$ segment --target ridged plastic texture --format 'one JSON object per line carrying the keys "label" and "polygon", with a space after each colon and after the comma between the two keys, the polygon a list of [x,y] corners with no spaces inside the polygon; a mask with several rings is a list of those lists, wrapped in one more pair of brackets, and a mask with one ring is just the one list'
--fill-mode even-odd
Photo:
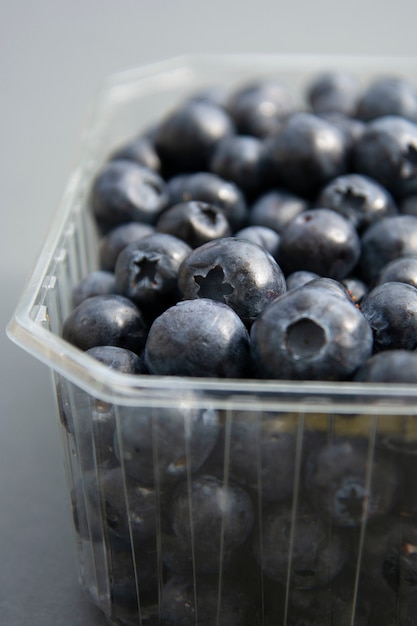
{"label": "ridged plastic texture", "polygon": [[[71,289],[90,271],[97,268],[97,234],[89,212],[90,181],[111,150],[151,124],[193,90],[212,84],[233,85],[258,76],[278,76],[299,96],[313,74],[326,69],[349,69],[364,82],[381,73],[400,74],[415,81],[417,62],[411,59],[237,55],[181,58],[118,74],[104,82],[92,107],[77,168],[69,182],[49,235],[7,331],[13,340],[52,369],[58,404],[82,585],[112,623],[126,625],[189,624],[195,626],[288,626],[302,623],[340,626],[417,624],[416,616],[405,622],[415,603],[402,574],[403,557],[410,557],[415,569],[409,575],[417,577],[417,567],[412,555],[417,553],[417,391],[413,386],[253,381],[205,380],[122,375],[111,371],[60,338],[63,321],[71,308]],[[325,481],[332,472],[343,485],[339,490]],[[391,535],[398,552],[393,554],[382,538]],[[317,450],[328,450],[326,461],[318,459]],[[318,488],[317,467],[323,472],[323,486]],[[343,471],[351,474],[351,481],[341,481]]]}

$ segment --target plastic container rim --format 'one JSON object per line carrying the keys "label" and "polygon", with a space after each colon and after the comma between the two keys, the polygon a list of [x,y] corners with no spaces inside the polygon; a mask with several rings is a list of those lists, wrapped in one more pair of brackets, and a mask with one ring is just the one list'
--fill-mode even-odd
{"label": "plastic container rim", "polygon": [[57,245],[67,226],[68,218],[77,212],[76,196],[89,181],[95,141],[100,128],[103,109],[121,86],[180,72],[190,72],[188,80],[205,65],[222,68],[226,65],[231,70],[234,66],[272,70],[317,71],[339,67],[352,70],[364,70],[381,73],[385,71],[412,72],[417,70],[417,58],[411,57],[343,55],[301,54],[258,54],[237,53],[233,54],[207,54],[183,55],[111,74],[102,80],[90,104],[81,139],[81,149],[78,165],[70,176],[61,201],[51,223],[43,246],[6,330],[10,339],[33,356],[92,395],[109,401],[132,405],[140,399],[150,401],[157,395],[159,402],[172,402],[172,397],[187,392],[204,393],[235,405],[238,397],[255,397],[263,403],[272,397],[297,403],[298,411],[303,404],[305,410],[317,410],[315,399],[328,398],[337,403],[339,409],[355,397],[355,412],[360,406],[364,410],[377,402],[380,412],[404,409],[408,413],[417,411],[417,387],[404,384],[376,384],[352,382],[252,380],[219,379],[120,374],[108,368],[35,321],[32,313],[35,302],[56,255]]}

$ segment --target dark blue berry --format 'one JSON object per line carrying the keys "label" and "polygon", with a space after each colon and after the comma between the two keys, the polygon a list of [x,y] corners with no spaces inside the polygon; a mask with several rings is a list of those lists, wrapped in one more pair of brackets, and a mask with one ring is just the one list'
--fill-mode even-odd
{"label": "dark blue berry", "polygon": [[146,369],[143,361],[143,357],[136,354],[129,350],[114,346],[109,346],[96,346],[86,351],[89,355],[101,362],[111,369],[120,372],[130,374],[142,374],[146,372]]}
{"label": "dark blue berry", "polygon": [[115,272],[116,287],[119,293],[130,299],[148,313],[154,316],[177,301],[179,297],[177,281],[180,265],[192,249],[181,239],[165,233],[155,233],[149,236],[132,243],[125,247],[119,255],[116,263]]}
{"label": "dark blue berry", "polygon": [[160,176],[151,170],[128,160],[115,160],[107,163],[98,173],[93,183],[91,194],[91,205],[94,216],[101,229],[105,233],[120,224],[133,221],[149,223],[155,223],[159,214],[166,205],[167,199],[164,181]]}
{"label": "dark blue berry", "polygon": [[248,82],[236,88],[231,94],[227,104],[227,108],[240,134],[245,134],[263,137],[273,134],[279,130],[283,121],[294,109],[293,99],[288,87],[279,81],[269,78]]}
{"label": "dark blue berry", "polygon": [[250,224],[260,226],[268,227],[277,232],[281,233],[284,227],[298,214],[308,209],[308,203],[303,199],[285,190],[280,190],[276,189],[267,192],[259,197],[250,208],[249,220]]}
{"label": "dark blue berry", "polygon": [[[299,435],[296,423],[286,415],[271,412],[261,416],[255,411],[235,411],[229,428],[230,432],[224,432],[222,453],[228,459],[230,476],[234,481],[259,494],[263,501],[283,501],[292,497],[294,490],[294,483],[296,475],[296,459],[300,444]],[[314,438],[311,433],[306,431],[303,437],[302,447],[304,456],[310,447]]]}
{"label": "dark blue berry", "polygon": [[211,574],[215,575],[222,571],[229,570],[236,550],[227,552],[214,549],[212,545],[208,550],[203,548],[196,542],[191,542],[189,538],[184,539],[172,533],[168,534],[163,534],[161,539],[162,557],[165,566],[171,573],[181,575],[192,576],[195,571],[198,575],[205,574]]}
{"label": "dark blue berry", "polygon": [[333,584],[331,587],[311,590],[306,590],[290,589],[287,619],[287,626],[322,626],[325,624],[334,624],[338,626],[351,626],[352,622],[352,608],[354,612],[354,622],[355,626],[370,626],[369,618],[370,610],[369,606],[363,603],[353,602],[353,594],[346,598],[339,597],[335,591]]}
{"label": "dark blue berry", "polygon": [[225,138],[218,143],[212,155],[209,165],[210,170],[224,179],[232,181],[249,197],[259,194],[262,189],[262,179],[260,173],[260,165],[263,153],[263,143],[257,138],[252,136],[236,135]]}
{"label": "dark blue berry", "polygon": [[327,586],[342,569],[348,560],[349,549],[344,537],[336,531],[329,532],[328,527],[315,512],[303,507],[294,512],[291,504],[272,505],[263,513],[258,534],[254,541],[254,552],[259,565],[267,577],[286,586],[290,575],[289,583],[291,588],[306,590]]}
{"label": "dark blue berry", "polygon": [[150,329],[145,351],[145,362],[150,372],[159,375],[218,377],[238,378],[247,376],[250,368],[249,337],[247,329],[236,313],[226,304],[205,298],[200,298],[181,302],[168,309],[154,321]]}
{"label": "dark blue berry", "polygon": [[355,305],[355,301],[351,294],[347,288],[342,282],[326,277],[319,276],[304,284],[306,288],[321,288],[329,291],[335,295],[343,298],[349,302]]}
{"label": "dark blue berry", "polygon": [[209,298],[229,305],[247,325],[251,324],[268,303],[286,291],[284,276],[279,266],[273,257],[264,249],[248,240],[230,237],[210,242],[192,251],[182,264],[179,275],[179,286],[185,298]]}
{"label": "dark blue berry", "polygon": [[267,182],[274,186],[282,185],[294,193],[303,196],[315,196],[324,185],[337,176],[347,173],[347,144],[344,134],[335,126],[323,119],[310,113],[299,112],[290,116],[276,136],[269,139],[265,146],[264,157],[264,176]]}
{"label": "dark blue berry", "polygon": [[377,519],[391,511],[397,498],[399,485],[399,474],[396,466],[386,455],[374,453],[371,461],[369,457],[369,443],[366,438],[356,437],[336,437],[335,439],[321,447],[316,448],[311,454],[306,465],[306,486],[308,496],[318,512],[337,526],[348,527],[355,527],[367,520]]}
{"label": "dark blue berry", "polygon": [[379,184],[367,177],[356,174],[347,174],[331,181],[321,192],[317,201],[318,206],[334,210],[351,220],[357,229],[361,231],[375,221],[388,215],[393,215],[398,212],[391,194]]}
{"label": "dark blue berry", "polygon": [[247,538],[252,529],[254,521],[254,513],[251,499],[244,489],[239,486],[231,484],[226,485],[221,481],[211,476],[201,476],[194,479],[190,484],[184,483],[179,486],[174,493],[172,499],[170,516],[172,527],[176,535],[190,544],[195,543],[199,550],[207,551],[211,550],[215,551],[220,550],[222,546],[226,553],[240,546]]}
{"label": "dark blue berry", "polygon": [[195,248],[211,240],[229,236],[231,233],[229,224],[225,215],[222,209],[215,205],[200,201],[190,201],[181,203],[170,207],[162,214],[157,223],[156,227],[157,231],[169,234],[178,237],[187,243],[190,247]]}
{"label": "dark blue berry", "polygon": [[359,96],[359,82],[356,76],[350,73],[341,71],[329,71],[316,76],[307,87],[307,101],[310,105],[314,113],[318,114],[327,113],[342,113],[348,116],[353,116],[356,111],[357,103]]}
{"label": "dark blue berry", "polygon": [[210,85],[192,93],[188,100],[195,101],[204,102],[215,105],[224,109],[226,109],[229,96],[229,88],[223,85],[213,84],[215,85]]}
{"label": "dark blue berry", "polygon": [[409,284],[398,282],[386,282],[374,288],[362,299],[360,306],[362,312],[372,329],[374,336],[374,347],[376,351],[391,349],[398,349],[415,350],[417,346],[417,289]]}
{"label": "dark blue berry", "polygon": [[160,160],[152,143],[148,137],[140,135],[124,144],[111,153],[109,160],[130,160],[140,165],[148,168],[156,172],[161,171],[161,165]]}
{"label": "dark blue berry", "polygon": [[394,115],[406,118],[417,123],[417,90],[409,81],[397,76],[383,76],[378,78],[366,87],[358,103],[357,110],[357,117],[365,121],[368,121],[385,116]]}
{"label": "dark blue berry", "polygon": [[386,282],[403,282],[411,285],[417,288],[417,252],[415,256],[401,256],[391,261],[385,265],[383,267],[379,273],[376,280],[376,285]]}
{"label": "dark blue berry", "polygon": [[246,593],[234,584],[225,582],[219,587],[217,579],[199,577],[197,585],[191,578],[174,576],[163,586],[161,598],[161,626],[195,626],[198,622],[198,626],[256,626],[260,626],[256,612]]}
{"label": "dark blue berry", "polygon": [[133,555],[131,542],[109,535],[107,559],[109,576],[109,587],[112,618],[122,624],[133,625],[141,622],[154,626],[158,623],[158,592],[159,568],[155,540],[150,540],[140,544],[140,549],[137,545]]}
{"label": "dark blue berry", "polygon": [[417,194],[413,195],[407,196],[400,200],[399,207],[400,213],[404,214],[413,215],[417,216]]}
{"label": "dark blue berry", "polygon": [[417,216],[409,215],[397,215],[388,217],[382,218],[368,227],[364,232],[361,239],[361,247],[360,270],[363,278],[366,282],[373,283],[384,266],[395,259],[405,256],[412,256],[417,255]]}
{"label": "dark blue berry", "polygon": [[153,233],[155,229],[152,225],[139,222],[130,222],[120,225],[111,230],[108,234],[101,238],[99,245],[99,265],[102,270],[113,272],[116,264],[117,258],[121,251],[128,245]]}
{"label": "dark blue berry", "polygon": [[189,100],[178,107],[166,116],[162,121],[157,129],[154,142],[157,153],[162,163],[163,171],[172,174],[178,172],[189,172],[207,169],[210,157],[216,145],[220,140],[234,132],[234,126],[228,114],[221,108],[206,101],[195,101]]}
{"label": "dark blue berry", "polygon": [[251,330],[251,342],[255,374],[261,378],[282,379],[338,380],[349,378],[370,355],[372,351],[372,331],[364,315],[345,297],[332,293],[331,289],[320,287],[312,287],[308,284],[290,291],[278,298],[265,309],[254,323]]}
{"label": "dark blue berry", "polygon": [[113,272],[98,270],[89,273],[72,289],[72,303],[74,307],[78,306],[82,301],[89,297],[100,295],[116,294],[115,278]]}
{"label": "dark blue berry", "polygon": [[115,434],[115,451],[127,474],[142,483],[150,485],[161,482],[172,482],[185,479],[188,472],[193,473],[199,469],[214,448],[219,430],[219,416],[215,410],[194,408],[193,403],[197,399],[191,394],[184,394],[176,407],[153,410],[149,408],[126,409],[119,424],[119,429]]}
{"label": "dark blue berry", "polygon": [[412,518],[388,516],[377,524],[369,526],[365,538],[361,560],[361,566],[363,573],[367,580],[372,581],[374,585],[383,581],[387,584],[386,592],[389,593],[388,585],[397,594],[403,595],[409,592],[414,592],[417,586],[417,553],[416,549],[417,535],[417,523]]}
{"label": "dark blue berry", "polygon": [[243,227],[247,222],[248,212],[246,201],[242,192],[233,182],[225,180],[212,172],[200,172],[193,174],[182,174],[174,177],[167,183],[167,191],[169,198],[169,205],[172,205],[193,200],[205,202],[216,206],[223,210],[232,230],[236,230]]}
{"label": "dark blue berry", "polygon": [[148,328],[141,312],[132,301],[119,295],[92,296],[79,304],[65,319],[62,333],[62,337],[82,350],[87,350],[95,346],[117,346],[128,349],[138,354],[143,350]]}
{"label": "dark blue berry", "polygon": [[139,482],[123,474],[121,467],[99,472],[98,487],[94,478],[86,487],[87,496],[91,505],[97,509],[97,516],[102,511],[108,531],[126,540],[143,541],[157,534],[157,508],[158,504],[157,495],[154,489]]}
{"label": "dark blue berry", "polygon": [[319,208],[306,211],[293,218],[282,231],[279,252],[279,262],[285,272],[290,273],[300,270],[308,271],[339,280],[349,275],[358,262],[360,254],[360,241],[355,228],[351,222],[340,214],[330,209]]}
{"label": "dark blue berry", "polygon": [[263,248],[276,259],[278,255],[280,239],[280,235],[274,230],[265,226],[260,226],[252,225],[240,230],[235,233],[235,237],[241,239],[245,239],[262,247]]}
{"label": "dark blue berry", "polygon": [[354,168],[357,172],[368,176],[376,180],[395,196],[400,198],[417,193],[417,124],[398,116],[385,116],[369,122],[362,135],[357,142],[354,148]]}
{"label": "dark blue berry", "polygon": [[363,281],[358,278],[353,276],[349,276],[344,279],[340,282],[345,286],[352,298],[358,304],[360,301],[368,291],[368,287]]}
{"label": "dark blue berry", "polygon": [[362,382],[381,382],[406,383],[417,384],[417,352],[401,349],[392,349],[375,354],[368,359],[355,374],[355,380]]}
{"label": "dark blue berry", "polygon": [[302,286],[311,281],[319,277],[319,275],[313,272],[302,270],[297,271],[293,272],[286,277],[287,289],[289,291]]}

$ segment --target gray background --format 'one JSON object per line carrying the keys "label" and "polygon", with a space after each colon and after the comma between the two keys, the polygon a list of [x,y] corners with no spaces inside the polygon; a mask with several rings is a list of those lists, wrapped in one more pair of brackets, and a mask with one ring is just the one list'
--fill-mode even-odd
{"label": "gray background", "polygon": [[48,369],[7,340],[4,331],[44,237],[77,154],[79,137],[86,110],[100,79],[109,73],[184,53],[199,52],[271,52],[417,55],[417,4],[415,0],[352,0],[340,4],[331,0],[296,0],[286,3],[275,0],[261,0],[247,4],[234,0],[211,0],[207,2],[180,0],[74,0],[66,2],[47,0],[2,0],[0,7],[0,97],[1,125],[0,208],[2,221],[0,254],[1,398],[0,431],[0,622],[6,626],[84,626],[105,624],[104,618],[85,598],[77,583],[74,550],[58,429]]}

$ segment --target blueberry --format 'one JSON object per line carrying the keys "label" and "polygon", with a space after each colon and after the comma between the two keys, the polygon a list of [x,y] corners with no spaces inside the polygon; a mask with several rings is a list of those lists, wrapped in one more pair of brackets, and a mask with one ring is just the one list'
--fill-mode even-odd
{"label": "blueberry", "polygon": [[289,581],[290,588],[305,590],[314,589],[328,585],[342,569],[348,560],[349,548],[343,535],[333,529],[331,533],[326,525],[317,514],[307,508],[301,508],[294,512],[291,504],[273,504],[263,513],[258,534],[254,540],[254,550],[255,556],[265,575],[269,578],[284,585]]}
{"label": "blueberry", "polygon": [[156,172],[161,171],[161,163],[156,151],[150,139],[146,136],[140,135],[125,143],[112,152],[108,160],[130,160],[140,165],[148,168]]}
{"label": "blueberry", "polygon": [[211,172],[200,172],[192,174],[182,174],[171,178],[167,185],[167,191],[169,198],[169,205],[196,200],[209,203],[222,209],[230,225],[232,231],[243,227],[246,223],[248,215],[248,210],[245,198],[241,190],[232,182],[224,180],[219,176]]}
{"label": "blueberry", "polygon": [[196,582],[191,578],[174,576],[163,586],[161,600],[161,626],[195,626],[198,622],[198,626],[256,626],[261,624],[255,610],[246,593],[235,584],[223,582],[220,588],[216,579],[199,577]]}
{"label": "blueberry", "polygon": [[319,116],[337,128],[343,135],[346,145],[347,172],[351,172],[353,169],[354,146],[363,134],[366,127],[366,123],[359,120],[340,113],[321,113]]}
{"label": "blueberry", "polygon": [[279,234],[274,230],[265,226],[260,226],[252,225],[254,226],[249,226],[236,232],[234,236],[240,239],[245,239],[262,247],[263,248],[276,259],[278,255],[280,239]]}
{"label": "blueberry", "polygon": [[147,168],[128,160],[114,160],[104,165],[93,182],[91,194],[91,205],[94,216],[101,230],[105,233],[122,223],[134,221],[154,224],[159,214],[166,205],[167,199],[164,181],[158,174]]}
{"label": "blueberry", "polygon": [[307,590],[290,589],[288,613],[286,622],[288,626],[322,626],[325,624],[334,624],[338,626],[351,626],[352,622],[352,609],[354,613],[354,622],[355,626],[369,626],[369,616],[370,610],[368,606],[353,602],[353,595],[348,598],[340,598],[335,592],[333,586],[330,588]]}
{"label": "blueberry", "polygon": [[361,238],[361,248],[360,269],[363,279],[367,282],[372,283],[386,264],[400,257],[417,255],[417,216],[409,215],[397,215],[382,218],[368,227],[363,234]]}
{"label": "blueberry", "polygon": [[369,323],[374,335],[374,347],[376,351],[391,349],[398,349],[415,350],[417,346],[417,289],[409,284],[398,282],[388,282],[377,286],[362,299],[360,306],[362,313]]}
{"label": "blueberry", "polygon": [[357,142],[354,148],[354,168],[356,172],[366,175],[374,179],[386,188],[392,194],[400,198],[417,193],[417,124],[398,116],[385,116],[369,122],[363,134]]}
{"label": "blueberry", "polygon": [[307,88],[306,98],[314,113],[318,114],[327,113],[342,113],[348,116],[353,116],[356,111],[357,103],[359,96],[359,83],[356,77],[348,72],[338,71],[328,71],[314,77]]}
{"label": "blueberry", "polygon": [[385,264],[379,273],[376,280],[376,286],[385,282],[403,282],[411,285],[417,288],[417,252],[415,256],[401,256]]}
{"label": "blueberry", "polygon": [[199,544],[190,542],[189,538],[184,539],[172,533],[168,534],[163,534],[161,542],[162,548],[162,558],[165,566],[171,573],[181,575],[192,575],[195,571],[198,575],[205,574],[217,574],[221,571],[228,570],[233,560],[233,551],[225,552],[219,549],[213,549],[213,545],[208,549],[202,549]]}
{"label": "blueberry", "polygon": [[189,100],[176,108],[163,119],[157,130],[155,138],[155,147],[164,171],[172,174],[176,172],[189,172],[207,169],[208,162],[217,143],[223,138],[234,133],[234,126],[228,114],[221,108],[206,101],[195,101]]}
{"label": "blueberry", "polygon": [[97,543],[103,541],[103,523],[100,510],[96,505],[92,506],[86,496],[85,487],[91,480],[91,471],[84,471],[83,477],[75,480],[70,492],[70,501],[73,527],[77,535],[77,540]]}
{"label": "blueberry", "polygon": [[194,92],[190,95],[188,99],[192,101],[197,101],[204,102],[215,105],[221,108],[226,109],[229,96],[229,88],[223,85],[213,84]]}
{"label": "blueberry", "polygon": [[194,248],[214,239],[225,237],[231,234],[230,227],[226,217],[222,209],[215,205],[200,201],[189,201],[180,203],[170,207],[160,216],[156,226],[157,231],[173,235],[185,241],[190,247]]}
{"label": "blueberry", "polygon": [[129,350],[115,346],[109,346],[97,346],[89,349],[85,352],[111,369],[117,371],[128,374],[142,374],[146,372],[146,369],[143,361],[143,357],[136,354]]}
{"label": "blueberry", "polygon": [[95,346],[118,346],[132,351],[139,355],[143,350],[148,330],[147,325],[140,310],[128,299],[119,295],[92,296],[79,304],[65,319],[62,332],[62,337],[82,350],[87,350]]}
{"label": "blueberry", "polygon": [[344,279],[340,282],[345,286],[352,298],[358,304],[368,291],[368,287],[363,281],[358,278],[354,276],[349,276]]}
{"label": "blueberry", "polygon": [[399,204],[400,213],[404,214],[413,215],[417,216],[417,194],[402,198]]}
{"label": "blueberry", "polygon": [[322,380],[337,380],[349,378],[364,361],[372,354],[372,331],[363,314],[345,297],[332,293],[331,289],[320,287],[309,287],[308,283],[303,286],[288,292],[271,303],[261,314],[252,326],[251,333],[251,343],[255,374],[262,378]]}
{"label": "blueberry", "polygon": [[181,265],[178,282],[181,291],[185,298],[208,298],[229,305],[247,325],[251,324],[268,303],[286,291],[284,276],[279,266],[273,257],[264,249],[248,240],[229,237],[210,242],[193,250]]}
{"label": "blueberry", "polygon": [[142,622],[153,626],[158,624],[157,618],[158,614],[158,579],[159,573],[156,546],[155,542],[151,540],[136,547],[133,555],[131,543],[110,534],[108,550],[108,567],[109,587],[112,616],[113,620],[117,619],[121,624],[132,625]]}
{"label": "blueberry", "polygon": [[177,281],[180,265],[192,249],[181,239],[165,233],[154,233],[125,247],[118,256],[115,269],[115,281],[118,292],[131,300],[153,317],[176,302],[179,297]]}
{"label": "blueberry", "polygon": [[358,262],[360,255],[360,240],[352,223],[340,214],[330,209],[319,208],[308,210],[296,216],[282,231],[278,259],[285,273],[290,273],[300,270],[308,271],[339,280],[349,275]]}
{"label": "blueberry", "polygon": [[310,455],[306,465],[305,480],[308,497],[319,513],[337,526],[355,528],[365,521],[378,519],[391,511],[396,501],[399,485],[399,474],[395,463],[375,449],[371,460],[369,450],[370,442],[361,437],[336,437],[322,447],[317,447]]}
{"label": "blueberry", "polygon": [[[296,460],[300,443],[297,424],[288,414],[270,413],[260,416],[256,411],[235,411],[228,436],[223,443],[223,456],[228,459],[230,475],[234,481],[250,489],[261,497],[263,501],[284,501],[293,495],[296,472]],[[314,438],[311,433],[306,430],[302,442],[303,456],[310,447]]]}
{"label": "blueberry", "polygon": [[250,136],[238,135],[234,135],[225,138],[218,143],[212,155],[209,165],[209,170],[226,180],[234,182],[247,196],[252,197],[260,193],[262,189],[262,181],[260,173],[260,167],[263,151],[263,144],[258,138]]}
{"label": "blueberry", "polygon": [[366,87],[358,103],[357,110],[357,116],[364,121],[368,121],[385,116],[393,115],[402,117],[417,122],[417,91],[413,85],[408,81],[398,76],[383,76],[376,79]]}
{"label": "blueberry", "polygon": [[361,564],[363,575],[369,583],[376,585],[382,582],[386,587],[386,591],[389,595],[389,586],[398,595],[403,596],[410,592],[414,592],[417,586],[417,525],[415,520],[402,517],[387,516],[377,524],[369,526],[364,540]]}
{"label": "blueberry", "polygon": [[391,195],[386,189],[368,177],[356,174],[347,174],[333,180],[323,188],[317,201],[318,206],[334,210],[351,220],[357,229],[361,231],[375,221],[383,217],[396,214],[398,211]]}
{"label": "blueberry", "polygon": [[305,283],[305,287],[314,289],[319,288],[327,290],[337,296],[341,297],[351,303],[355,305],[355,301],[351,294],[345,285],[340,281],[335,280],[327,277],[322,277],[320,276]]}
{"label": "blueberry", "polygon": [[[91,398],[87,399],[78,393],[73,400],[77,407],[76,418],[76,427],[70,422],[69,431],[75,435],[77,451],[83,456],[83,468],[93,469],[97,463],[99,467],[112,468],[119,465],[114,448],[114,434],[116,426],[116,413],[114,405],[101,399]],[[123,348],[112,346],[96,346],[86,351],[87,354],[96,359],[112,370],[128,374],[147,374],[143,357]]]}
{"label": "blueberry", "polygon": [[121,467],[117,467],[109,470],[99,472],[98,487],[95,478],[86,486],[87,496],[92,507],[96,508],[98,516],[102,510],[108,531],[126,540],[143,541],[156,535],[157,529],[157,517],[158,497],[154,489],[144,485],[123,474]]}
{"label": "blueberry", "polygon": [[138,222],[130,222],[120,225],[111,230],[108,234],[101,238],[99,244],[99,265],[102,270],[107,271],[114,272],[115,265],[119,254],[126,246],[153,233],[155,229],[152,225]]}
{"label": "blueberry", "polygon": [[324,185],[337,176],[347,173],[347,144],[344,134],[335,126],[323,119],[310,113],[299,112],[290,116],[278,134],[267,141],[264,153],[264,172],[265,180],[274,186],[281,185],[296,194],[308,197],[315,196]]}
{"label": "blueberry", "polygon": [[78,306],[82,301],[91,296],[115,294],[116,290],[114,274],[111,272],[100,270],[89,272],[81,281],[75,285],[72,291],[72,303],[74,307]]}
{"label": "blueberry", "polygon": [[156,318],[151,327],[145,349],[145,362],[150,372],[159,375],[218,377],[238,378],[247,376],[250,367],[249,336],[245,326],[235,312],[225,304],[206,298],[182,301],[170,308]]}
{"label": "blueberry", "polygon": [[177,488],[172,497],[170,519],[175,534],[190,545],[195,544],[198,550],[207,551],[224,549],[226,553],[236,548],[246,540],[253,527],[254,519],[254,513],[251,499],[244,489],[232,484],[225,485],[222,481],[207,475],[194,478],[190,484],[184,483]]}
{"label": "blueberry", "polygon": [[227,105],[227,109],[235,123],[239,133],[263,137],[273,134],[279,129],[283,121],[294,109],[293,99],[286,85],[274,79],[266,78],[245,83],[235,88],[231,94]]}
{"label": "blueberry", "polygon": [[249,223],[253,225],[268,227],[277,232],[281,233],[284,227],[298,214],[308,209],[308,203],[302,198],[282,189],[274,189],[265,193],[258,198],[250,208]]}
{"label": "blueberry", "polygon": [[319,277],[319,275],[313,272],[302,270],[297,271],[293,272],[286,277],[287,290],[289,291],[302,286],[315,279]]}
{"label": "blueberry", "polygon": [[184,394],[175,407],[154,409],[150,408],[127,408],[120,417],[119,428],[115,435],[115,451],[127,475],[143,483],[151,485],[160,482],[173,482],[186,479],[187,472],[193,473],[199,469],[214,448],[219,430],[219,418],[217,412],[211,408],[203,409],[194,408],[193,404],[197,399],[191,394]]}

